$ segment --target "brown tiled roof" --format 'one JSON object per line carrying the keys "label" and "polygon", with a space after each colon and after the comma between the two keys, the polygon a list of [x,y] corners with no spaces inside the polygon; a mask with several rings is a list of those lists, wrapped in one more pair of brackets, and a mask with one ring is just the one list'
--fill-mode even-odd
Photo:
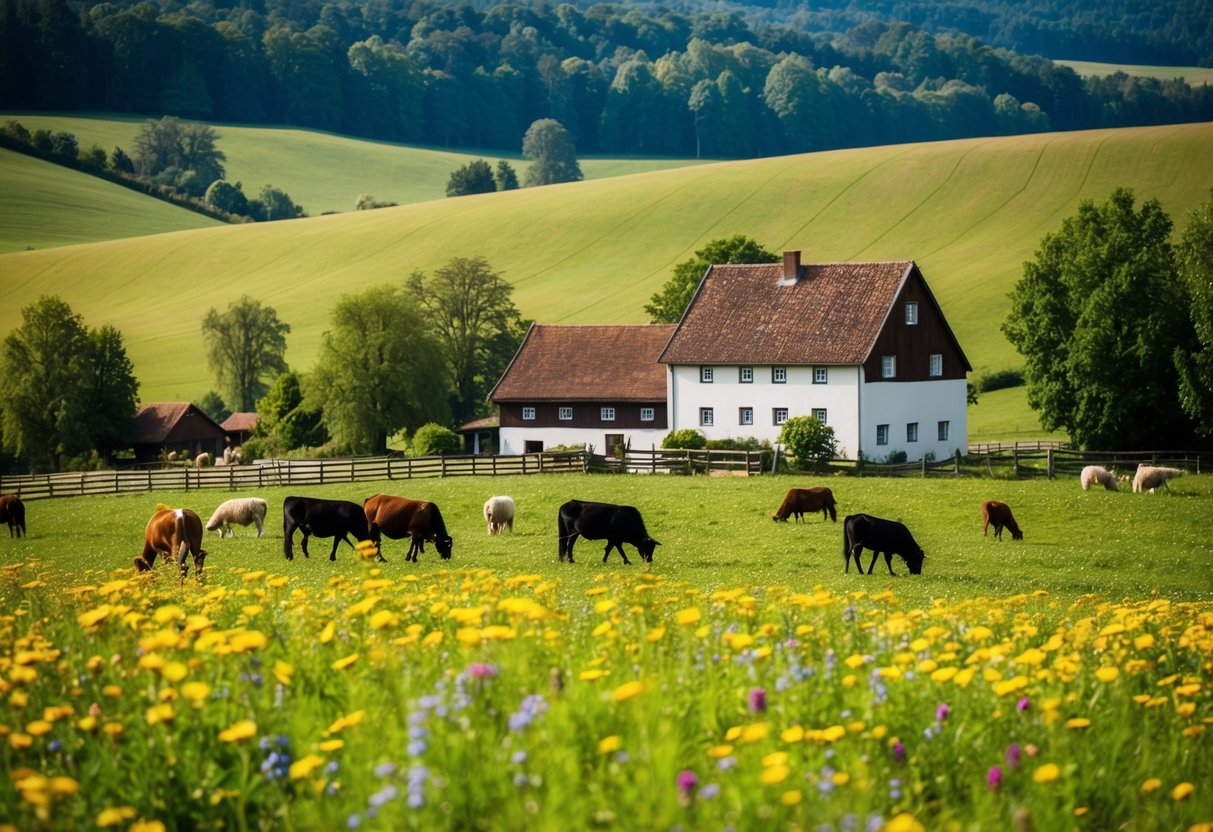
{"label": "brown tiled roof", "polygon": [[709,268],[679,327],[658,360],[672,364],[860,364],[866,359],[911,268],[916,268],[912,261],[804,264],[802,279],[791,285],[779,285],[783,275],[783,264],[739,265],[715,265]]}
{"label": "brown tiled roof", "polygon": [[[199,417],[204,423],[209,423],[214,429],[214,433],[222,432],[222,428],[190,402],[161,402],[142,405],[133,418],[135,425],[135,438],[132,444],[158,444],[166,441],[179,422],[188,414]],[[191,422],[196,428],[199,423]],[[186,438],[179,436],[175,439]]]}
{"label": "brown tiled roof", "polygon": [[145,444],[164,442],[173,427],[191,406],[191,402],[161,402],[143,404],[134,416],[135,428],[134,444]]}
{"label": "brown tiled roof", "polygon": [[658,402],[666,399],[666,369],[656,361],[676,327],[671,324],[628,325],[535,325],[531,327],[518,352],[490,396],[493,401],[620,401]]}
{"label": "brown tiled roof", "polygon": [[458,432],[474,431],[500,427],[499,416],[489,416],[467,422],[458,428]]}
{"label": "brown tiled roof", "polygon": [[255,412],[237,412],[230,415],[221,425],[223,430],[229,432],[252,432],[259,421],[259,415]]}

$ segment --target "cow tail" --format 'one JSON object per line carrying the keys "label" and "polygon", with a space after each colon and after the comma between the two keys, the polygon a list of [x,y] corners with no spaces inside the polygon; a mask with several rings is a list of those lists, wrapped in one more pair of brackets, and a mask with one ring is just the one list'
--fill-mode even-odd
{"label": "cow tail", "polygon": [[831,521],[835,522],[837,521],[836,512],[836,503],[832,496],[829,496],[827,504],[827,508],[830,515]]}
{"label": "cow tail", "polygon": [[175,513],[175,529],[176,537],[178,542],[176,556],[180,567],[184,570],[185,564],[186,556],[190,548],[190,542],[186,526],[184,512],[178,509]]}

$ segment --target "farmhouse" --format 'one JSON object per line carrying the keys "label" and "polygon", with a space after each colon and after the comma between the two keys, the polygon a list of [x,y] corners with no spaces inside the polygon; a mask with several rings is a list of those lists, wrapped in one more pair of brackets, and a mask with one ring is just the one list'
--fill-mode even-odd
{"label": "farmhouse", "polygon": [[499,408],[500,454],[532,453],[562,445],[593,445],[598,452],[611,453],[618,447],[659,445],[669,428],[666,404],[667,387],[666,368],[656,360],[675,329],[673,325],[636,325],[584,326],[532,324],[517,353],[489,397]]}
{"label": "farmhouse", "polygon": [[143,404],[134,416],[135,432],[133,446],[137,462],[148,462],[156,460],[162,452],[175,452],[191,458],[202,452],[209,452],[214,456],[222,454],[226,435],[225,430],[190,402],[160,402]]}
{"label": "farmhouse", "polygon": [[917,266],[913,261],[801,264],[800,251],[786,251],[781,264],[710,266],[659,360],[668,370],[669,429],[697,428],[711,438],[751,436],[774,441],[787,418],[812,415],[833,428],[843,457],[882,460],[901,450],[912,460],[930,454],[941,458],[966,447],[966,373],[972,369]]}
{"label": "farmhouse", "polygon": [[228,439],[233,446],[242,446],[252,435],[259,421],[259,415],[255,412],[237,412],[231,414],[220,426],[226,433]]}

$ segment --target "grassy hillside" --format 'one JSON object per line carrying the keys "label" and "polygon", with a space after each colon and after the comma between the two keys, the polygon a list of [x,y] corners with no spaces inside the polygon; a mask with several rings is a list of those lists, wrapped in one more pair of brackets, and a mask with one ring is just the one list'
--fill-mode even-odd
{"label": "grassy hillside", "polygon": [[1054,59],[1054,63],[1070,67],[1081,76],[1102,77],[1122,72],[1128,75],[1165,80],[1176,78],[1184,78],[1189,85],[1198,86],[1204,84],[1213,83],[1213,68],[1205,67],[1182,67],[1143,65],[1131,65]]}
{"label": "grassy hillside", "polygon": [[[379,201],[408,204],[443,198],[450,172],[480,157],[495,165],[499,159],[508,159],[522,179],[527,163],[516,154],[460,152],[376,142],[299,129],[225,125],[216,127],[218,148],[226,154],[226,179],[242,183],[245,194],[254,198],[266,184],[284,190],[311,215],[353,211],[359,194],[370,193]],[[97,144],[109,152],[117,145],[132,153],[133,140],[146,119],[131,118],[14,114],[0,114],[0,121],[16,120],[31,130],[69,131],[78,137],[82,148]],[[642,159],[588,158],[581,161],[585,178],[595,179],[697,164],[697,159]]]}
{"label": "grassy hillside", "polygon": [[204,216],[160,201],[91,176],[0,148],[0,253],[138,236],[178,230],[219,226],[219,222]]}
{"label": "grassy hillside", "polygon": [[454,256],[483,255],[516,286],[516,301],[525,315],[546,322],[643,322],[643,305],[668,277],[673,266],[709,239],[744,232],[773,249],[800,248],[809,262],[914,258],[919,263],[977,372],[1021,364],[998,329],[1007,309],[1006,296],[1045,233],[1057,229],[1083,198],[1105,199],[1115,186],[1132,186],[1140,199],[1157,198],[1179,224],[1213,187],[1213,123],[904,145],[698,166],[625,177],[269,224],[233,226],[0,256],[0,333],[16,324],[20,308],[43,292],[58,292],[92,324],[111,323],[124,331],[146,400],[195,398],[214,385],[198,334],[204,312],[248,293],[273,306],[292,327],[287,358],[296,369],[309,369],[334,301],[359,287],[402,280],[413,269],[431,270]]}

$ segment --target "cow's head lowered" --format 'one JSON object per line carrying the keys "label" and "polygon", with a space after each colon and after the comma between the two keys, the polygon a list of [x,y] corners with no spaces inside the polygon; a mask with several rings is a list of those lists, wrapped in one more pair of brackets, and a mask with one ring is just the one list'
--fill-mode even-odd
{"label": "cow's head lowered", "polygon": [[916,546],[902,554],[911,574],[918,575],[922,573],[922,568],[926,555],[920,547]]}
{"label": "cow's head lowered", "polygon": [[450,559],[452,555],[453,541],[452,537],[448,535],[438,535],[434,541],[435,545],[439,554],[442,559]]}
{"label": "cow's head lowered", "polygon": [[653,554],[656,546],[661,545],[659,542],[649,537],[647,537],[636,546],[644,562],[651,563],[653,559]]}

